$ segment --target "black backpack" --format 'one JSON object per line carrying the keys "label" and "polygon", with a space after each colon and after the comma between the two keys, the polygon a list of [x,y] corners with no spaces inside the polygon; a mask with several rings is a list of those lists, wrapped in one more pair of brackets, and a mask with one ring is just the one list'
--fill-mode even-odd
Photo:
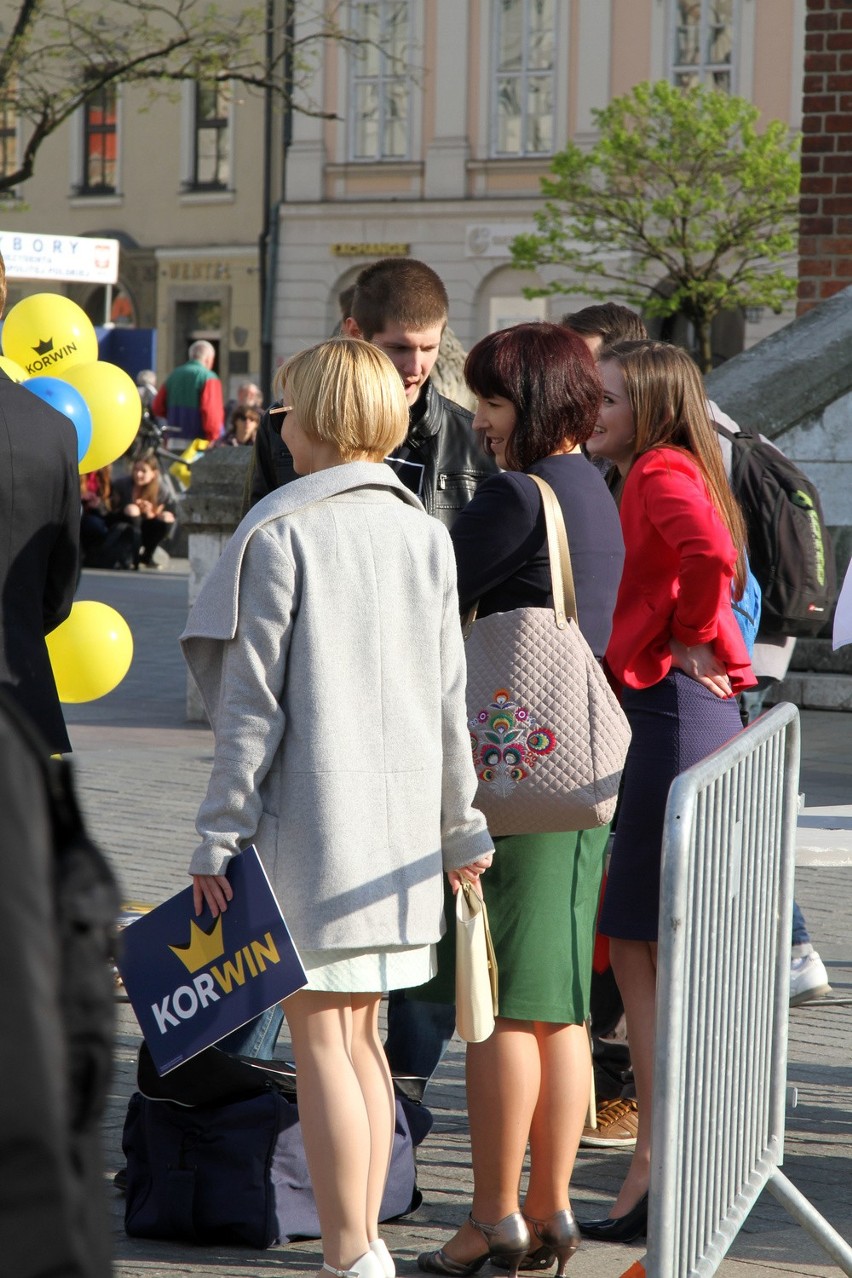
{"label": "black backpack", "polygon": [[731,487],[740,504],[747,527],[749,562],[762,590],[760,635],[810,637],[816,635],[828,621],[836,595],[836,576],[833,551],[816,488],[794,463],[753,431],[742,428],[737,435],[715,422],[716,431],[732,444]]}

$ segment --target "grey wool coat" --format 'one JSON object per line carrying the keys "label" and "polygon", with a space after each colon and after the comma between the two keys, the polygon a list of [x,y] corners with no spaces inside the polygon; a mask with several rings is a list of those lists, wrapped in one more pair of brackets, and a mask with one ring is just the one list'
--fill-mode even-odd
{"label": "grey wool coat", "polygon": [[254,842],[297,944],[312,950],[433,944],[443,932],[442,873],[474,861],[493,848],[484,819],[472,806],[476,785],[464,704],[466,669],[458,612],[454,555],[448,533],[384,465],[353,461],[300,479],[268,495],[245,517],[201,590],[180,643],[201,693],[215,734],[214,768],[196,823],[202,841],[191,859],[190,874],[223,874],[232,855]]}

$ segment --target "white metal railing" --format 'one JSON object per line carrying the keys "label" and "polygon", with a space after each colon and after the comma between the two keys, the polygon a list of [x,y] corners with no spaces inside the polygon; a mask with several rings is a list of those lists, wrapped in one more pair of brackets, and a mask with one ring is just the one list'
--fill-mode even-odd
{"label": "white metal railing", "polygon": [[714,1274],[761,1191],[767,1187],[848,1275],[852,1275],[852,1250],[780,1171],[784,1142],[791,927],[800,742],[797,708],[785,703],[773,709],[719,750],[674,780],[670,791],[665,822],[661,882],[651,1187],[645,1272],[649,1278],[706,1278]]}

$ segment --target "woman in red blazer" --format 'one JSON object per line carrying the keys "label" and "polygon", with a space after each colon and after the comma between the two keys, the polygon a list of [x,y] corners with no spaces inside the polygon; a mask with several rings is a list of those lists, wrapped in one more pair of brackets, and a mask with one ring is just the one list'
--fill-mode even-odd
{"label": "woman in red blazer", "polygon": [[620,1194],[606,1219],[578,1224],[582,1233],[597,1240],[628,1241],[646,1232],[650,1142],[660,867],[664,815],[669,788],[674,777],[728,741],[742,728],[735,694],[755,682],[744,643],[731,608],[731,594],[741,592],[745,580],[744,523],[726,480],[699,370],[686,352],[662,342],[624,342],[604,354],[600,365],[605,397],[597,426],[586,446],[590,454],[607,458],[614,464],[626,555],[605,662],[622,687],[623,705],[634,733],[624,772],[624,784],[599,931],[610,938],[611,963],[623,998],[638,1101],[639,1126],[635,1152]]}

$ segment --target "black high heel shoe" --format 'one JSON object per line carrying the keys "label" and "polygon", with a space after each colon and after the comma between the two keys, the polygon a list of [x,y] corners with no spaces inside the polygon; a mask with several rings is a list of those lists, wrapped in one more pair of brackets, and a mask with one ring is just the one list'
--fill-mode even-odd
{"label": "black high heel shoe", "polygon": [[609,1217],[603,1219],[585,1222],[577,1221],[581,1235],[592,1240],[628,1243],[647,1234],[648,1198],[647,1192],[630,1211],[623,1215],[615,1218]]}
{"label": "black high heel shoe", "polygon": [[484,1236],[488,1251],[468,1262],[456,1261],[442,1250],[420,1253],[417,1260],[418,1268],[423,1272],[448,1275],[452,1278],[464,1278],[475,1273],[490,1259],[496,1265],[508,1269],[510,1278],[517,1278],[520,1263],[526,1255],[530,1245],[530,1234],[521,1212],[514,1212],[495,1224],[479,1222],[471,1214],[468,1218],[470,1225]]}

